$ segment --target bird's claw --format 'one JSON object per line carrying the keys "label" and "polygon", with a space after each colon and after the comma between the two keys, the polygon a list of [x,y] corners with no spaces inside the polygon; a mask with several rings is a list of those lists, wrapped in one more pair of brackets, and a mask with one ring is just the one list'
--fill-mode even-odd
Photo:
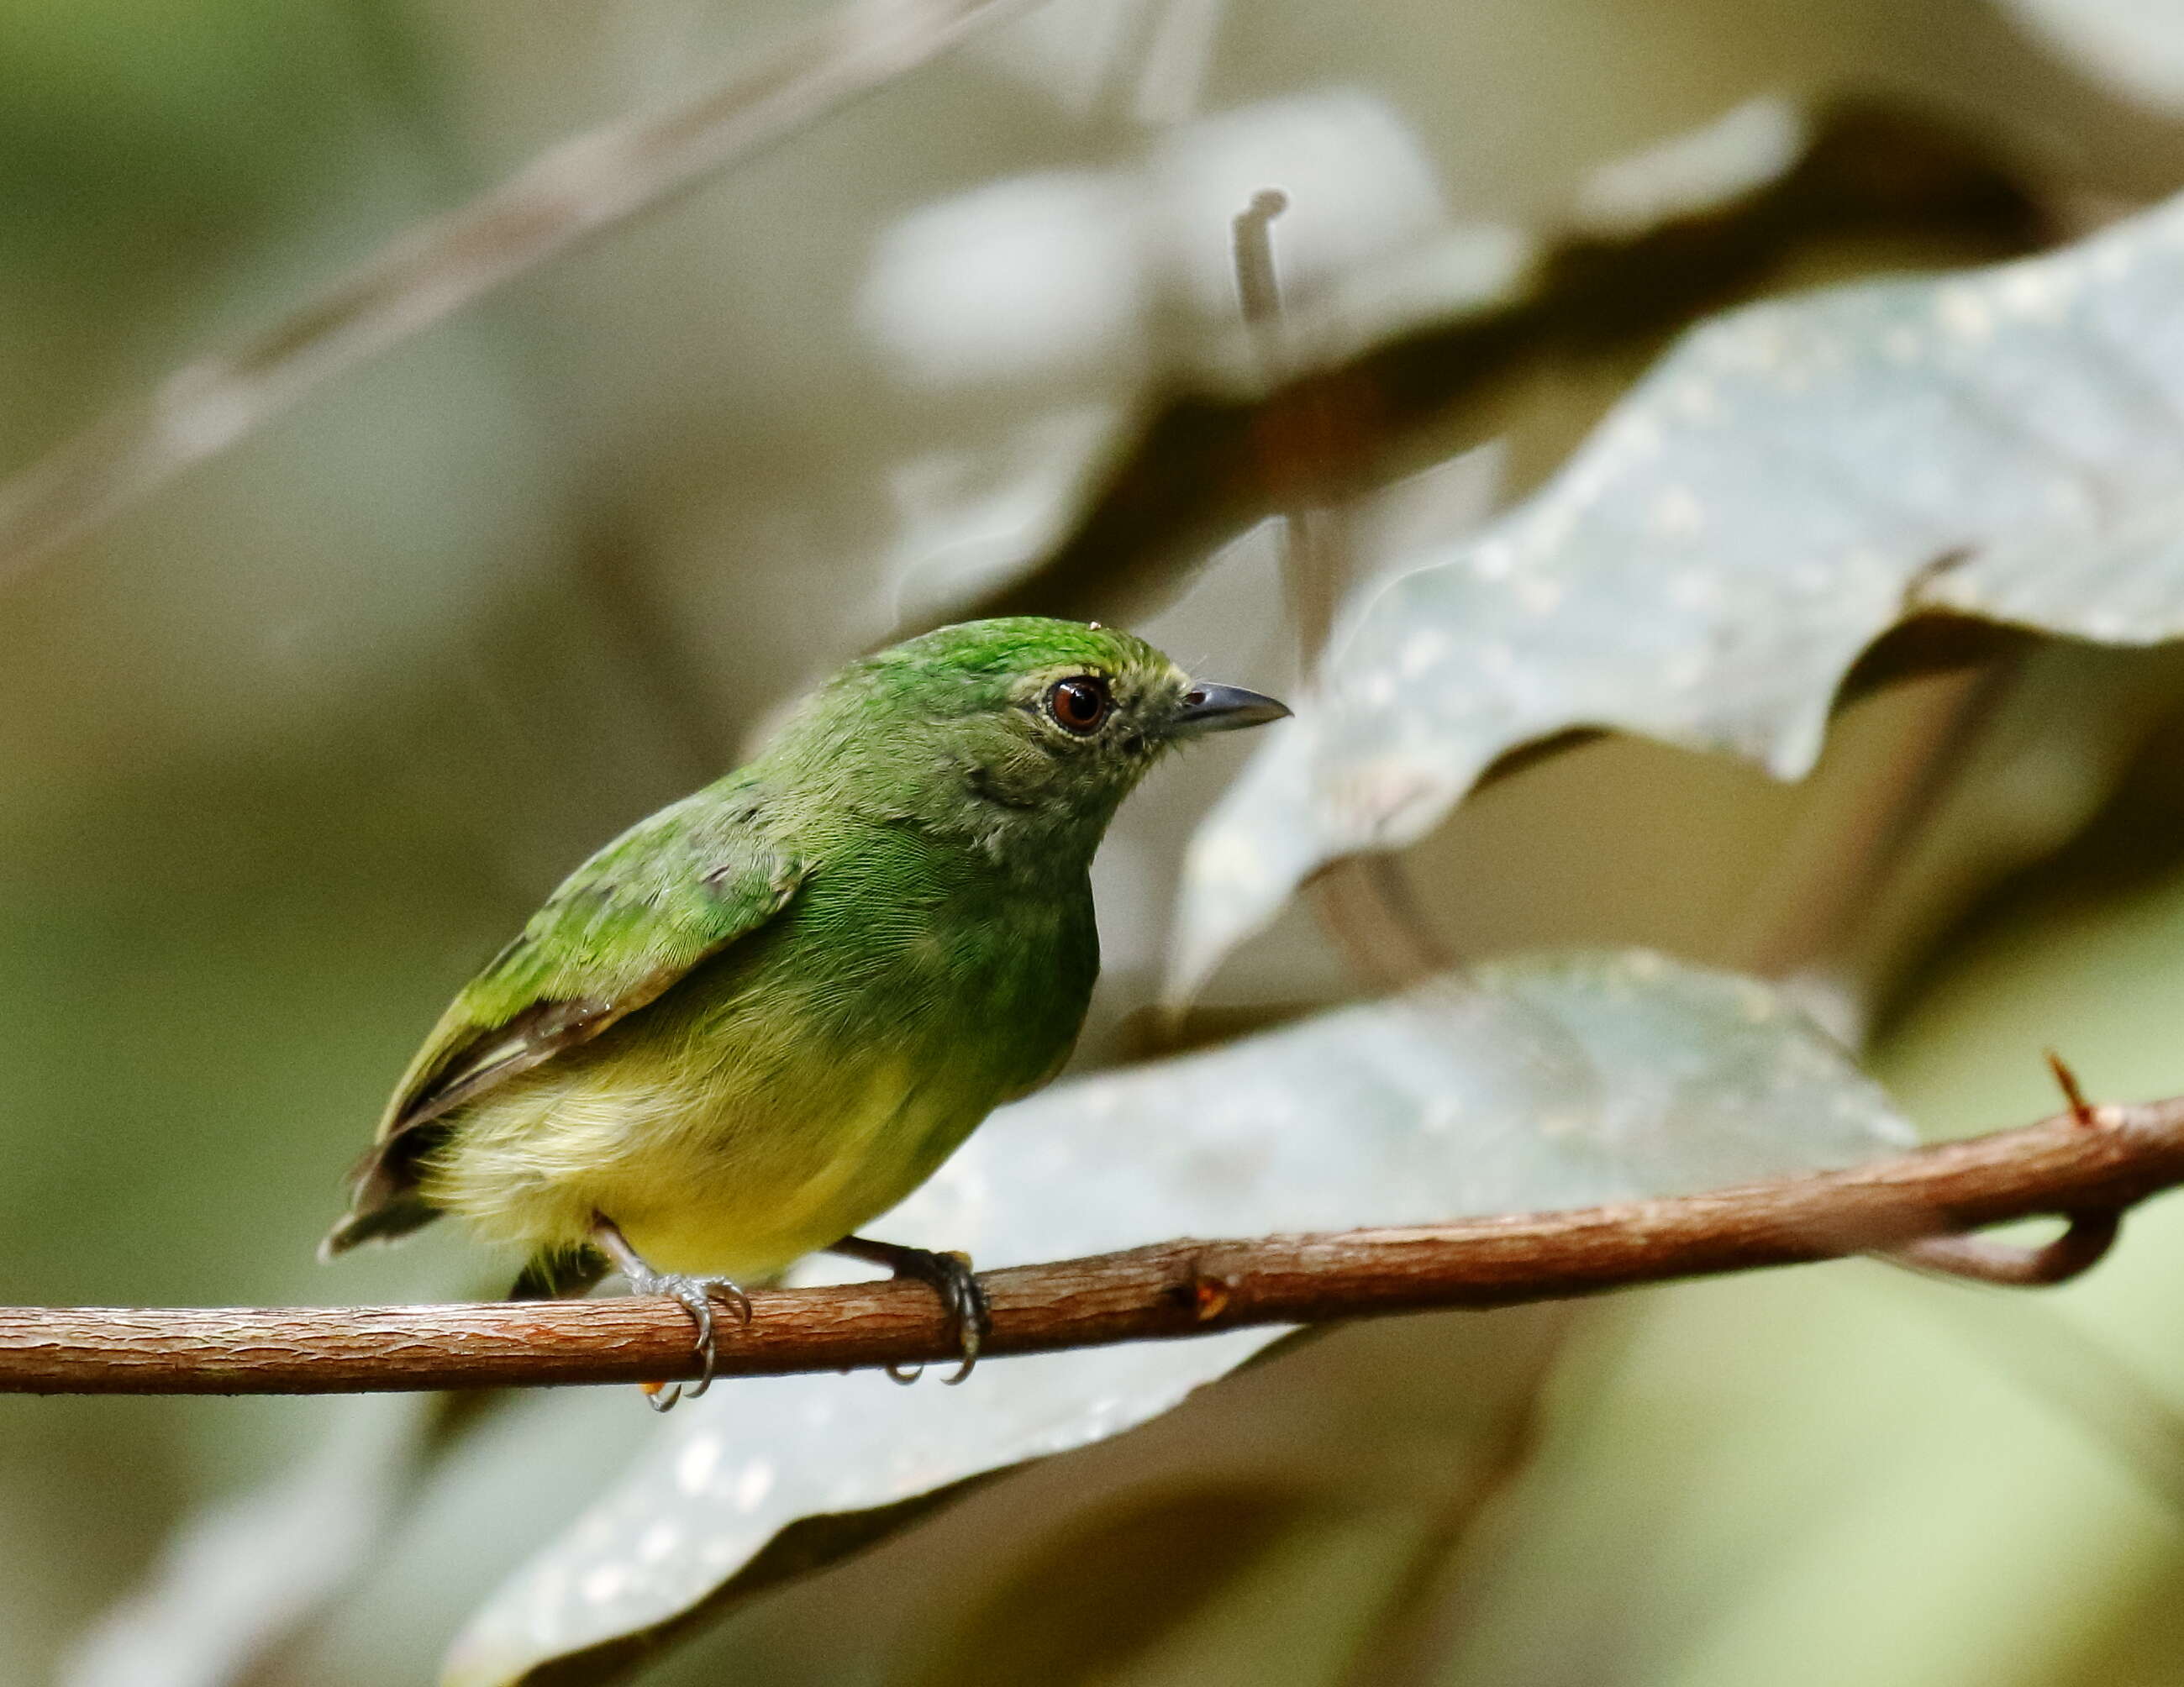
{"label": "bird's claw", "polygon": [[713,1300],[716,1297],[731,1306],[742,1326],[748,1327],[753,1319],[752,1305],[746,1292],[732,1279],[645,1271],[628,1274],[631,1292],[638,1295],[660,1295],[675,1300],[690,1317],[697,1328],[695,1348],[702,1361],[697,1384],[687,1391],[680,1382],[647,1394],[648,1403],[655,1411],[666,1412],[684,1398],[694,1400],[705,1395],[714,1378],[716,1356]]}
{"label": "bird's claw", "polygon": [[[956,1370],[944,1380],[950,1385],[959,1384],[971,1375],[991,1328],[990,1312],[983,1292],[974,1274],[969,1257],[959,1252],[939,1252],[905,1247],[892,1251],[886,1261],[898,1278],[909,1278],[927,1283],[938,1291],[956,1328],[960,1344],[960,1359]],[[904,1386],[920,1379],[924,1367],[921,1365],[905,1367],[891,1363],[884,1367],[890,1379]]]}

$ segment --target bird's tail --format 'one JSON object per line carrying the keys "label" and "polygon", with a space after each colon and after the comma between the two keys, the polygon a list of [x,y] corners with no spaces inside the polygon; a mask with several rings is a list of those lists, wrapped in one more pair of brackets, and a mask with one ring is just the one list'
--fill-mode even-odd
{"label": "bird's tail", "polygon": [[419,1194],[403,1194],[374,1205],[354,1209],[338,1222],[320,1243],[317,1254],[324,1262],[359,1244],[374,1241],[390,1241],[410,1233],[437,1218],[441,1214]]}

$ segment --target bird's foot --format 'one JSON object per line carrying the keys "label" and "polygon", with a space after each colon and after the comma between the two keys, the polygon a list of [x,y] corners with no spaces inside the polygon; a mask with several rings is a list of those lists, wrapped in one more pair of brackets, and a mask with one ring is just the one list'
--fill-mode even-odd
{"label": "bird's foot", "polygon": [[[969,1256],[958,1252],[940,1252],[851,1236],[832,1245],[828,1251],[884,1266],[898,1278],[911,1278],[928,1283],[938,1292],[955,1327],[960,1346],[960,1361],[955,1372],[944,1379],[950,1384],[961,1384],[972,1373],[992,1323],[985,1295],[974,1274]],[[892,1380],[905,1385],[919,1379],[923,1366],[904,1367],[891,1364],[884,1368]]]}
{"label": "bird's foot", "polygon": [[660,1295],[675,1300],[688,1313],[696,1327],[695,1347],[701,1358],[701,1371],[694,1386],[686,1392],[680,1382],[648,1394],[648,1402],[657,1412],[671,1410],[681,1399],[698,1399],[706,1393],[714,1377],[716,1354],[713,1303],[716,1299],[729,1305],[741,1324],[748,1327],[753,1315],[749,1298],[738,1284],[726,1278],[655,1272],[647,1270],[635,1275],[625,1273],[632,1295]]}
{"label": "bird's foot", "polygon": [[682,1306],[696,1326],[695,1348],[702,1363],[696,1385],[686,1393],[682,1384],[646,1386],[648,1404],[656,1411],[668,1411],[682,1399],[700,1398],[710,1387],[715,1371],[716,1352],[713,1303],[716,1298],[732,1306],[740,1324],[748,1327],[752,1318],[752,1306],[746,1292],[730,1278],[657,1272],[638,1256],[612,1223],[601,1217],[594,1228],[595,1240],[627,1283],[633,1296],[667,1296]]}

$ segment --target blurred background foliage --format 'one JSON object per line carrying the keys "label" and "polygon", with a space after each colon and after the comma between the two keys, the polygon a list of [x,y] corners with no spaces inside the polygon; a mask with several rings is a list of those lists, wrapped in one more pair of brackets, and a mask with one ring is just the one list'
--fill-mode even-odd
{"label": "blurred background foliage", "polygon": [[[447,1235],[323,1272],[310,1259],[346,1165],[424,1025],[572,860],[624,822],[720,770],[809,678],[897,630],[1003,607],[1129,620],[1205,668],[1278,689],[1288,657],[1271,558],[1222,545],[1283,503],[1262,472],[1264,435],[1285,425],[1234,315],[1227,219],[1269,181],[1292,192],[1279,245],[1328,439],[1319,491],[1355,496],[1469,451],[1411,518],[1452,534],[1537,484],[1680,327],[1756,294],[2040,250],[2184,188],[2184,8],[2078,0],[1536,0],[1225,7],[1217,0],[1054,0],[361,367],[0,591],[0,1295],[20,1303],[296,1302],[490,1293],[503,1271]],[[2048,1297],[1995,1297],[1858,1264],[1503,1314],[1407,1319],[1305,1343],[1124,1438],[1017,1473],[870,1553],[756,1600],[638,1672],[657,1683],[1980,1682],[2167,1682],[2184,1666],[2184,1348],[2175,1340],[2184,1226],[2158,1205],[2092,1278]],[[2059,1047],[2103,1097],[2184,1091],[2184,665],[2175,652],[1998,640],[1935,672],[1898,637],[1873,659],[1813,778],[1789,788],[1730,760],[1611,738],[1507,770],[1401,860],[1404,882],[1450,954],[1613,941],[1800,979],[1930,1134],[2015,1123],[2051,1110],[2040,1050]],[[695,0],[0,2],[0,471],[22,468],[204,347],[272,320],[423,216],[462,202],[562,136],[690,92],[822,8]],[[356,1684],[426,1679],[465,1614],[655,1433],[623,1390],[502,1401],[454,1424],[429,1483],[312,1489],[279,1551],[390,1530],[366,1562],[227,1653],[172,1623],[153,1657],[127,1649],[183,1522],[391,1431],[377,1402],[0,1399],[0,1673],[8,1679]],[[1146,1053],[1181,846],[1233,760],[1172,768],[1120,826],[1099,871],[1109,969],[1082,1064]],[[1220,973],[1187,1034],[1204,1038],[1359,991],[1306,911],[1293,910]]]}

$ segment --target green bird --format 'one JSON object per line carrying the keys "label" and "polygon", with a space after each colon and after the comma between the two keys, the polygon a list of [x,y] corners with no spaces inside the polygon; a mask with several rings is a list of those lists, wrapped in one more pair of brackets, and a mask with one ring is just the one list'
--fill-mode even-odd
{"label": "green bird", "polygon": [[580,866],[444,1013],[400,1083],[321,1256],[412,1232],[446,1211],[530,1256],[516,1294],[581,1294],[617,1269],[636,1293],[672,1295],[697,1324],[701,1392],[713,1369],[712,1296],[750,1316],[740,1283],[766,1280],[814,1250],[848,1253],[933,1284],[953,1315],[967,1373],[986,1324],[983,1297],[961,1257],[871,1241],[854,1233],[923,1183],[994,1108],[1047,1083],[1073,1048],[1099,967],[1089,865],[1117,808],[1164,752],[1202,733],[1269,722],[1290,712],[1273,698],[1193,679],[1141,638],[1097,626],[1021,616],[947,626],[851,664],[801,702],[754,762],[638,823]]}

